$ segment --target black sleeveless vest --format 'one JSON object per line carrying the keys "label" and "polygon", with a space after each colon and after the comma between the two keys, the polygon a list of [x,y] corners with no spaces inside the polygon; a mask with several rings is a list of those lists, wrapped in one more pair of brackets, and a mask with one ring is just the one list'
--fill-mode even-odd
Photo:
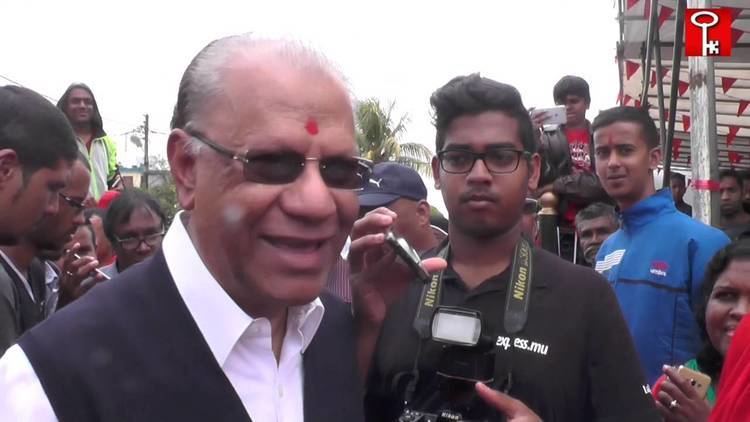
{"label": "black sleeveless vest", "polygon": [[[23,336],[18,342],[29,359],[57,416],[60,421],[251,421],[242,403],[211,352],[178,292],[161,253],[130,269],[109,282],[99,285],[76,302],[64,308]],[[326,309],[321,325],[303,357],[305,422],[364,421],[361,387],[356,368],[353,325],[349,307],[325,292],[321,297]]]}

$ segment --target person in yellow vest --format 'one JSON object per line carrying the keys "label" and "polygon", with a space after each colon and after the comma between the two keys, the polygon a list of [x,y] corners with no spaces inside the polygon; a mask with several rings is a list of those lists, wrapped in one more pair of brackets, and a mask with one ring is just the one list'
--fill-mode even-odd
{"label": "person in yellow vest", "polygon": [[79,141],[79,148],[84,155],[88,157],[91,168],[91,176],[90,195],[94,201],[98,201],[101,196],[110,188],[120,183],[116,146],[113,139],[107,135],[103,128],[103,121],[96,101],[92,91],[85,83],[74,83],[69,86],[59,100],[57,106],[65,114],[74,130]]}

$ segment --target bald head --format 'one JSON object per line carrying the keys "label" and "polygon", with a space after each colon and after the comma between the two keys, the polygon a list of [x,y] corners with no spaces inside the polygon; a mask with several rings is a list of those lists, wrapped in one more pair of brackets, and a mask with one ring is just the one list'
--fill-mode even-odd
{"label": "bald head", "polygon": [[348,97],[349,93],[345,79],[335,66],[320,53],[296,41],[253,37],[250,33],[226,37],[212,41],[197,54],[186,69],[180,83],[177,102],[171,124],[172,128],[184,128],[189,123],[194,122],[221,103],[228,103],[227,77],[239,68],[244,68],[240,74],[247,78],[247,70],[251,69],[262,78],[263,73],[275,73],[282,68],[304,70],[308,75],[316,73],[335,82]]}

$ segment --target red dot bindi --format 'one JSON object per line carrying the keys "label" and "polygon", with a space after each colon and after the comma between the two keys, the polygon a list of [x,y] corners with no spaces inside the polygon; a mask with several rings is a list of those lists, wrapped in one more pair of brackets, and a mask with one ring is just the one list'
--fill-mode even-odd
{"label": "red dot bindi", "polygon": [[315,135],[318,134],[319,130],[317,122],[313,119],[309,119],[306,124],[305,127],[306,131],[311,135]]}

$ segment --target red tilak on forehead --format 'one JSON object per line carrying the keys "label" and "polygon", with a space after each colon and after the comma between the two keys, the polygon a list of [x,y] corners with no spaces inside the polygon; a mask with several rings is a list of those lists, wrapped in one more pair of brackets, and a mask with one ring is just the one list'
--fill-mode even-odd
{"label": "red tilak on forehead", "polygon": [[312,118],[310,118],[305,125],[306,130],[310,135],[314,135],[318,134],[319,130],[317,122]]}
{"label": "red tilak on forehead", "polygon": [[610,148],[613,147],[613,136],[611,135],[609,135],[607,139],[607,144]]}

